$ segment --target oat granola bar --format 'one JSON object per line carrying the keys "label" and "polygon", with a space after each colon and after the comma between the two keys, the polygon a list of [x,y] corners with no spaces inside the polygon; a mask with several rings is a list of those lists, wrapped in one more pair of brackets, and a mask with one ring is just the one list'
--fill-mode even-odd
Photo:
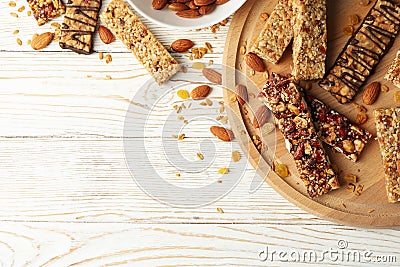
{"label": "oat granola bar", "polygon": [[319,84],[321,87],[329,92],[341,103],[347,103],[351,101],[373,71],[383,57],[391,47],[400,29],[400,5],[393,0],[378,0],[369,12],[360,26],[350,39],[323,80]]}
{"label": "oat granola bar", "polygon": [[322,145],[312,121],[311,116],[306,103],[302,96],[301,88],[296,85],[292,78],[273,73],[263,88],[258,98],[273,112],[279,128],[284,135],[286,144],[289,151],[293,156],[300,177],[307,189],[309,196],[313,198],[321,195],[339,187],[337,176],[334,172],[328,157]]}
{"label": "oat granola bar", "polygon": [[57,17],[65,13],[65,8],[61,1],[62,0],[27,0],[28,3],[32,11],[32,13],[38,24],[40,26],[46,23],[52,19]]}
{"label": "oat granola bar", "polygon": [[399,88],[400,88],[400,51],[398,51],[397,54],[384,78],[392,83]]}
{"label": "oat granola bar", "polygon": [[396,108],[380,109],[374,111],[377,130],[377,136],[380,148],[382,159],[384,166],[388,201],[392,203],[399,202],[400,200],[400,107]]}
{"label": "oat granola bar", "polygon": [[141,21],[126,3],[121,0],[113,0],[108,6],[105,12],[101,14],[101,20],[133,53],[140,62],[154,78],[156,82],[160,84],[166,81],[177,72],[179,71],[180,67],[178,63],[168,52],[164,47]]}
{"label": "oat granola bar", "polygon": [[61,36],[59,44],[62,49],[69,49],[77,53],[84,54],[90,54],[92,51],[93,36],[96,28],[99,12],[101,5],[101,0],[68,0],[66,12],[61,29]]}
{"label": "oat granola bar", "polygon": [[274,64],[278,63],[284,52],[290,43],[293,37],[293,32],[291,23],[291,19],[293,15],[292,8],[292,0],[279,0],[273,11],[267,20],[261,32],[250,51],[256,54],[262,58],[267,60]]}
{"label": "oat granola bar", "polygon": [[327,35],[326,12],[326,0],[293,0],[293,30],[294,34],[293,45],[293,66],[292,76],[297,80],[311,80],[324,78],[325,70],[325,63],[327,47]]}
{"label": "oat granola bar", "polygon": [[360,154],[372,136],[369,132],[352,123],[347,117],[341,114],[319,100],[311,96],[307,96],[308,104],[309,104],[314,124],[318,130],[320,135],[320,139],[325,143],[329,145],[349,159],[354,162],[356,162]]}

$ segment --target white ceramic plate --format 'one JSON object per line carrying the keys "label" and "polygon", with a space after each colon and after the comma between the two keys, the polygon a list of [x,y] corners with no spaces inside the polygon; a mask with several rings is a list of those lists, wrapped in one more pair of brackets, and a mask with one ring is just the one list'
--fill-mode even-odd
{"label": "white ceramic plate", "polygon": [[231,0],[223,5],[217,6],[215,10],[211,13],[203,16],[199,18],[191,19],[181,18],[175,15],[175,12],[171,11],[167,7],[162,10],[154,10],[151,4],[152,0],[130,0],[131,4],[137,12],[146,18],[153,22],[165,27],[177,29],[181,29],[188,30],[198,29],[210,26],[215,24],[230,16],[232,14],[244,4],[247,0]]}

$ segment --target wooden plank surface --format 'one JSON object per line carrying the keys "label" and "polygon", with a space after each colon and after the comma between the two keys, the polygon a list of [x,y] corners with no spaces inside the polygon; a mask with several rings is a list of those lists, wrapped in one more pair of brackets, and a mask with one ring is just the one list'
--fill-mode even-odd
{"label": "wooden plank surface", "polygon": [[[249,186],[255,175],[254,170],[248,166],[240,182],[227,196],[210,205],[194,209],[176,208],[160,203],[144,193],[133,180],[125,163],[123,141],[123,124],[130,101],[140,87],[149,77],[144,69],[119,41],[104,46],[96,35],[94,46],[95,54],[84,56],[60,49],[55,42],[42,51],[34,51],[25,43],[33,34],[50,30],[50,25],[38,27],[32,17],[26,17],[26,10],[17,19],[8,15],[27,2],[18,0],[16,8],[8,7],[8,1],[0,1],[0,22],[2,26],[0,52],[0,266],[252,266],[287,265],[283,262],[267,263],[257,260],[257,252],[267,244],[277,249],[312,249],[320,252],[331,247],[336,249],[338,240],[347,240],[351,248],[367,247],[377,254],[397,254],[400,248],[398,230],[366,230],[341,226],[317,218],[297,208],[264,184],[253,194],[249,194]],[[206,55],[201,61],[208,64],[209,59],[221,64],[227,28],[222,26],[216,35],[207,30],[182,32],[163,28],[144,20],[165,46],[177,38],[190,38],[200,47],[209,42],[214,46],[214,53]],[[179,179],[174,176],[177,170],[166,164],[161,154],[155,156],[152,165],[171,175],[171,182],[183,185],[197,186],[218,178],[218,167],[230,161],[230,154],[224,150],[224,145],[216,141],[218,162],[205,171],[203,175],[183,174]],[[189,137],[182,142],[181,153],[194,157],[193,149],[203,140],[213,140],[205,124],[192,129]],[[159,133],[155,130],[143,140],[150,149],[157,149],[161,141]],[[98,59],[97,51],[110,52],[114,59],[109,65]],[[174,54],[180,62],[190,67],[192,63],[186,55]],[[128,138],[141,138],[142,133],[133,127]],[[215,103],[222,99],[222,92],[216,90],[211,97]],[[326,262],[327,265],[357,265],[356,263]],[[15,39],[20,37],[24,45],[18,46]],[[156,129],[162,125],[163,121],[154,121]],[[138,112],[137,120],[143,123],[142,113]],[[233,167],[232,175],[243,174]],[[11,34],[16,28],[21,32],[17,35]],[[224,210],[223,214],[217,213],[218,206]],[[171,112],[171,107],[165,107],[165,113]],[[105,80],[108,74],[114,79]],[[105,0],[103,10],[109,1]],[[235,150],[239,144],[233,143]]]}

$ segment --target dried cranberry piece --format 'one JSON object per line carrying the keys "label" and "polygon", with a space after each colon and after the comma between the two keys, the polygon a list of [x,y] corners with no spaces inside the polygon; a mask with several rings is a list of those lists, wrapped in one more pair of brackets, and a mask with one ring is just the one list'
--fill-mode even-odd
{"label": "dried cranberry piece", "polygon": [[310,140],[310,145],[313,147],[317,148],[321,148],[321,145],[319,141],[315,140]]}
{"label": "dried cranberry piece", "polygon": [[293,155],[294,159],[297,160],[301,159],[302,156],[304,152],[304,145],[303,143],[299,143],[299,144],[296,149]]}
{"label": "dried cranberry piece", "polygon": [[339,133],[339,137],[343,139],[346,137],[347,133],[343,128],[339,128],[338,133]]}

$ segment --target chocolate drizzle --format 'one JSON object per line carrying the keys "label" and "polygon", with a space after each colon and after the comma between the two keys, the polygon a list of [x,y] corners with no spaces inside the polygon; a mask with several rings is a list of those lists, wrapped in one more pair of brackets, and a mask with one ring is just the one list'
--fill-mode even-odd
{"label": "chocolate drizzle", "polygon": [[[350,39],[334,64],[319,85],[333,94],[343,103],[350,102],[359,89],[361,87],[383,57],[391,47],[400,28],[400,6],[392,0],[378,0],[374,7],[370,11],[359,28]],[[341,91],[345,86],[350,90],[345,90]],[[337,78],[337,82],[331,80]]]}
{"label": "chocolate drizzle", "polygon": [[[63,48],[67,48],[79,53],[87,54],[91,53],[92,43],[92,37],[96,28],[98,16],[101,5],[101,1],[97,0],[69,0],[67,6],[67,10],[62,27],[62,37],[60,41],[60,46]],[[89,36],[86,38],[80,38],[83,36]]]}

